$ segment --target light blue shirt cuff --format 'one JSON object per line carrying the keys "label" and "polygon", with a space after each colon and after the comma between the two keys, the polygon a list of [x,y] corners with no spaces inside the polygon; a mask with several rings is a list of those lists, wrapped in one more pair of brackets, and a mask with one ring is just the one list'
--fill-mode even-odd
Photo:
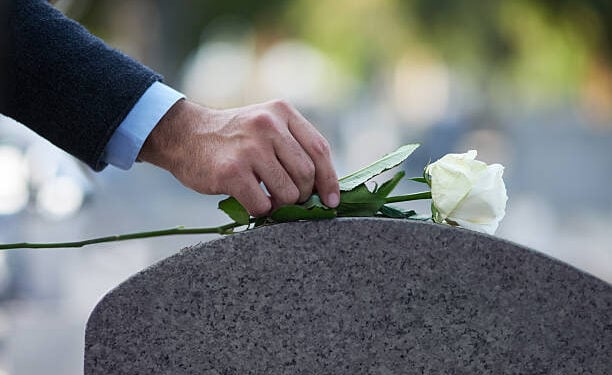
{"label": "light blue shirt cuff", "polygon": [[156,125],[171,107],[180,99],[185,97],[183,94],[160,82],[155,82],[150,86],[140,98],[116,130],[105,148],[103,159],[105,162],[121,169],[127,170],[133,165],[146,139]]}

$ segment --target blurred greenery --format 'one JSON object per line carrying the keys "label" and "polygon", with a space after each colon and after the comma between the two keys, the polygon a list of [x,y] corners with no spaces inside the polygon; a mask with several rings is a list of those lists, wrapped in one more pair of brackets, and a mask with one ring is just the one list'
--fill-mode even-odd
{"label": "blurred greenery", "polygon": [[[406,55],[434,57],[472,76],[485,92],[491,84],[500,86],[536,97],[543,95],[561,98],[574,95],[591,75],[594,67],[610,72],[612,64],[612,2],[608,0],[486,0],[272,0],[256,2],[244,0],[188,0],[173,2],[158,0],[141,0],[157,9],[160,26],[160,68],[172,83],[185,59],[207,38],[216,37],[215,25],[222,24],[219,20],[232,20],[233,33],[254,34],[256,46],[261,49],[279,39],[288,38],[302,39],[323,51],[348,73],[364,82],[377,78],[377,74]],[[122,0],[91,0],[79,19],[102,37],[113,33],[109,19]]]}

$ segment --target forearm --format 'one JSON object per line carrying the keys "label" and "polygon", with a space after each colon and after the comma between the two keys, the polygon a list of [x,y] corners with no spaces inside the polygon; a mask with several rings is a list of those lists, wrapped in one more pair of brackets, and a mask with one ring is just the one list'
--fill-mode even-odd
{"label": "forearm", "polygon": [[115,130],[147,88],[154,82],[161,79],[159,75],[118,51],[111,49],[77,23],[67,18],[44,1],[15,0],[9,12],[9,51],[5,69],[9,79],[5,86],[3,113],[23,123],[52,142],[85,162],[98,171],[105,165],[101,159],[107,143]]}

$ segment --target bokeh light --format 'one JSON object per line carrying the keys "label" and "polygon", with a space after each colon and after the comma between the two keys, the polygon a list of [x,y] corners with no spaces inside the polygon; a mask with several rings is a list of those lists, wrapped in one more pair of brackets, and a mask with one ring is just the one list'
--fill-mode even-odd
{"label": "bokeh light", "polygon": [[42,184],[39,189],[36,196],[36,205],[40,212],[46,216],[53,219],[63,219],[72,216],[80,209],[84,199],[84,192],[82,188],[75,179],[67,176],[60,176],[49,179]]}
{"label": "bokeh light", "polygon": [[7,145],[0,145],[0,215],[9,215],[17,213],[26,207],[29,199],[28,174],[28,169],[23,154],[18,148]]}
{"label": "bokeh light", "polygon": [[219,41],[206,44],[201,46],[186,64],[182,87],[185,93],[193,100],[215,107],[227,107],[242,102],[247,94],[248,87],[254,66],[252,49],[244,43],[223,42]]}

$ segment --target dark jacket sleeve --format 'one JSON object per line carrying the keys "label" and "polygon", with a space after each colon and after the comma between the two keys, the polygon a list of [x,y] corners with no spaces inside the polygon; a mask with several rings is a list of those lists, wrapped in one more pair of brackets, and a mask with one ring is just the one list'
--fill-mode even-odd
{"label": "dark jacket sleeve", "polygon": [[147,88],[154,82],[161,79],[160,75],[118,51],[111,48],[76,22],[69,19],[43,0],[14,0],[8,11],[8,51],[4,68],[6,76],[2,113],[24,124],[59,147],[80,159],[96,170],[106,167],[101,158],[106,145],[115,130]]}

